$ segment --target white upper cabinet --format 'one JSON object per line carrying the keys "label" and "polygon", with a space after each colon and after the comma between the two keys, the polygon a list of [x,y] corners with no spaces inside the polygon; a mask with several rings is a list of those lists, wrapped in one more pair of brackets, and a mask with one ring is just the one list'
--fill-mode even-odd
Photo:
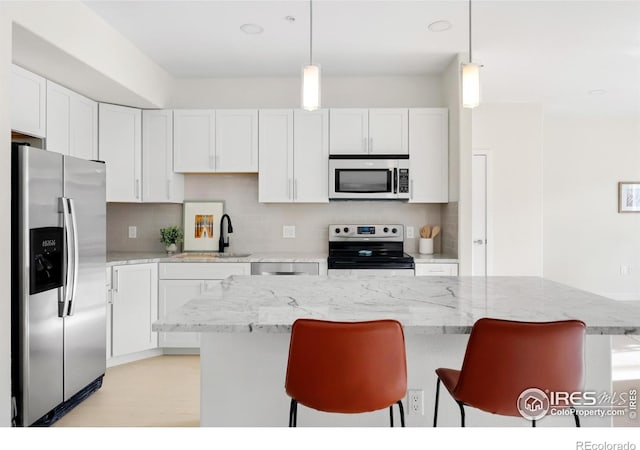
{"label": "white upper cabinet", "polygon": [[184,199],[184,176],[173,172],[173,112],[169,110],[143,110],[142,115],[142,167],[143,171],[142,178],[142,201],[147,202],[158,202],[181,203]]}
{"label": "white upper cabinet", "polygon": [[174,156],[173,171],[178,172],[193,172],[200,173],[215,172],[215,110],[174,110]]}
{"label": "white upper cabinet", "polygon": [[259,175],[259,202],[292,202],[309,203],[328,202],[328,160],[329,116],[327,110],[308,111],[288,110],[261,110],[259,125],[260,154]]}
{"label": "white upper cabinet", "polygon": [[411,108],[409,112],[409,141],[410,163],[410,202],[419,203],[448,203],[448,110],[444,108]]}
{"label": "white upper cabinet", "polygon": [[293,119],[293,110],[289,109],[282,110],[259,110],[259,202],[292,202],[293,190],[293,144],[294,140]]}
{"label": "white upper cabinet", "polygon": [[369,109],[369,154],[400,154],[406,155],[409,153],[408,144],[408,110],[405,108],[386,108],[382,109]]}
{"label": "white upper cabinet", "polygon": [[329,145],[329,117],[328,110],[307,111],[303,110],[294,110],[294,175],[293,200],[297,202],[316,203],[323,203],[328,202],[328,167]]}
{"label": "white upper cabinet", "polygon": [[106,194],[108,202],[142,202],[142,189],[141,185],[142,173],[142,148],[141,129],[142,115],[140,109],[100,103],[99,108],[99,158],[106,163]]}
{"label": "white upper cabinet", "polygon": [[258,172],[258,110],[174,110],[174,171],[186,173],[247,172]]}
{"label": "white upper cabinet", "polygon": [[368,109],[330,109],[330,150],[331,154],[367,154],[369,142],[369,114]]}
{"label": "white upper cabinet", "polygon": [[330,154],[335,155],[399,154],[408,154],[408,108],[381,108],[379,109],[330,109]]}
{"label": "white upper cabinet", "polygon": [[40,138],[46,137],[45,111],[46,97],[46,79],[15,65],[11,65],[11,106],[10,110],[11,118],[11,128],[15,131],[27,135]]}
{"label": "white upper cabinet", "polygon": [[217,110],[215,122],[215,172],[258,172],[258,110]]}
{"label": "white upper cabinet", "polygon": [[46,149],[52,151],[85,159],[92,160],[98,159],[98,107],[96,102],[64,87],[47,80],[46,84],[47,88],[46,117],[47,130]]}

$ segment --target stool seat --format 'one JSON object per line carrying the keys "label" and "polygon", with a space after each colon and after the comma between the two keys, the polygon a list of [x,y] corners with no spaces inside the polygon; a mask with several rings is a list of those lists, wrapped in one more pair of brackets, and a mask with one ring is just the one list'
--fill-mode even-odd
{"label": "stool seat", "polygon": [[405,397],[407,388],[406,356],[403,330],[401,324],[394,320],[383,320],[360,322],[336,322],[311,319],[297,319],[292,327],[285,385],[286,392],[291,398],[289,426],[297,426],[297,403],[319,411],[351,414],[375,411],[389,407],[391,425],[393,426],[393,404],[399,404],[401,422],[404,427],[404,413],[401,400]]}

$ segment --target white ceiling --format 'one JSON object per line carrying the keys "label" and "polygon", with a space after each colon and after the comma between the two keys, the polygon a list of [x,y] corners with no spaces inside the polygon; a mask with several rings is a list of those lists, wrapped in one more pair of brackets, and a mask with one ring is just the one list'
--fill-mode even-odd
{"label": "white ceiling", "polygon": [[[483,64],[482,77],[483,102],[543,102],[548,105],[578,109],[606,108],[613,111],[640,113],[640,1],[521,1],[507,0],[489,1],[473,0],[473,60]],[[87,5],[176,78],[299,76],[302,64],[309,59],[309,1],[258,1],[228,0],[224,1],[87,1]],[[468,2],[455,0],[441,1],[422,0],[406,1],[313,0],[313,34],[314,62],[321,64],[325,76],[418,75],[440,73],[456,54],[468,52]],[[428,24],[438,20],[448,20],[454,26],[448,31],[437,33],[428,31]],[[248,35],[239,30],[245,22],[258,24],[265,29],[262,34]],[[602,95],[588,94],[592,90],[606,90]],[[295,16],[295,22],[286,21],[285,16]]]}

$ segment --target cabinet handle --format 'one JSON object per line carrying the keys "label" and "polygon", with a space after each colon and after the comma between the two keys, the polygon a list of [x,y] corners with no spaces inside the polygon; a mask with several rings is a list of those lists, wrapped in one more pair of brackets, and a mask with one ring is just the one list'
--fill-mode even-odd
{"label": "cabinet handle", "polygon": [[414,181],[412,178],[410,181],[410,199],[413,200],[414,196]]}
{"label": "cabinet handle", "polygon": [[292,192],[292,187],[293,183],[291,178],[289,178],[287,184],[287,198],[292,200],[293,199]]}
{"label": "cabinet handle", "polygon": [[112,289],[110,290],[114,293],[116,293],[118,292],[119,282],[119,271],[116,269],[114,269],[113,272]]}
{"label": "cabinet handle", "polygon": [[294,185],[293,192],[294,200],[298,199],[297,198],[298,189],[297,186],[297,179],[294,179]]}
{"label": "cabinet handle", "polygon": [[220,162],[220,157],[219,155],[215,155],[215,169],[218,170],[219,170]]}
{"label": "cabinet handle", "polygon": [[369,153],[372,153],[373,151],[373,139],[371,136],[369,139]]}
{"label": "cabinet handle", "polygon": [[140,181],[141,180],[137,179],[135,181],[135,198],[139,200],[140,198]]}
{"label": "cabinet handle", "polygon": [[209,159],[209,164],[211,169],[215,169],[215,159],[214,155],[210,154]]}

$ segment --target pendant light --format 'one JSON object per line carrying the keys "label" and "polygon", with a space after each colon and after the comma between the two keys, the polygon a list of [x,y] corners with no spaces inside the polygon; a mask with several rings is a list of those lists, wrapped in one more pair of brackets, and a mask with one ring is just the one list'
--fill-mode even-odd
{"label": "pendant light", "polygon": [[480,66],[472,62],[472,21],[471,0],[469,0],[469,62],[462,64],[462,99],[463,107],[468,108],[473,108],[479,105],[480,101],[480,81],[479,76]]}
{"label": "pendant light", "polygon": [[312,16],[312,0],[310,0],[309,41],[309,65],[305,65],[303,68],[302,97],[302,108],[306,110],[311,111],[318,109],[320,106],[320,67],[313,64],[313,45],[312,36],[313,30],[312,25],[313,21]]}

